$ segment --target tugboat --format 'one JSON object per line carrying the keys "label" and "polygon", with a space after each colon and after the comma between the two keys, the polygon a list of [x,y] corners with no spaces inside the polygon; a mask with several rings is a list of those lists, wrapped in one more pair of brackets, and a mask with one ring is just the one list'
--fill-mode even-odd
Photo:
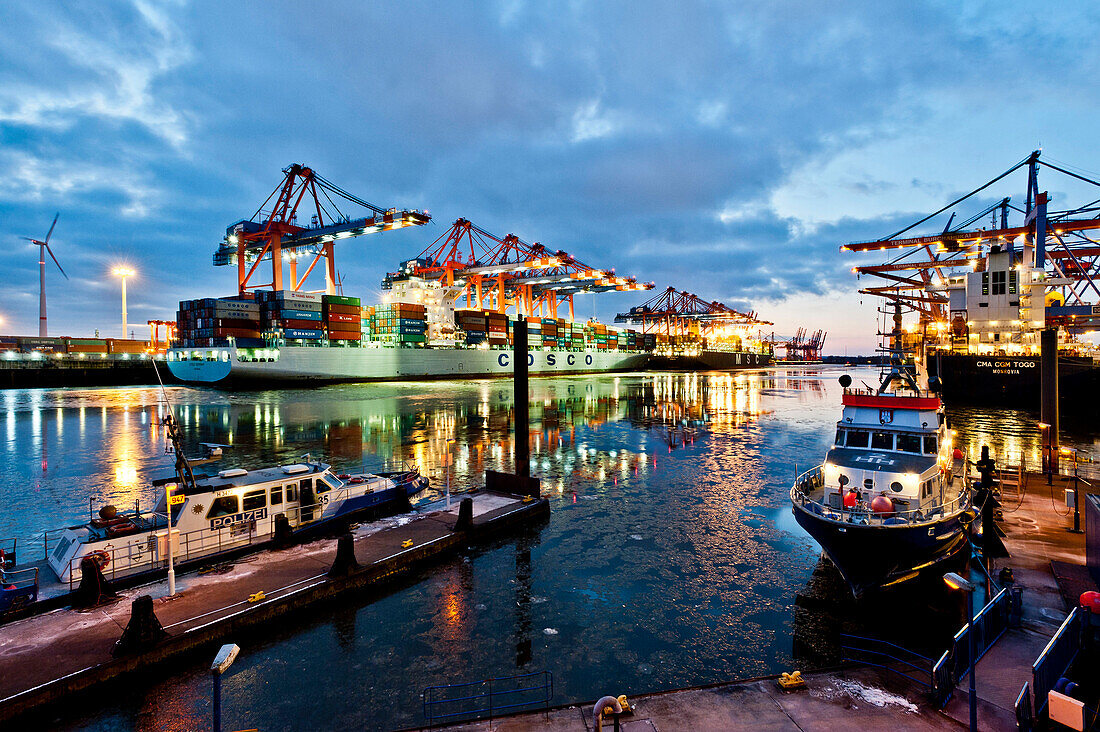
{"label": "tugboat", "polygon": [[889,368],[877,389],[853,389],[849,375],[841,375],[843,414],[837,425],[835,441],[822,464],[799,476],[791,490],[792,509],[797,522],[815,539],[843,577],[855,597],[917,579],[922,572],[955,557],[968,546],[968,527],[973,518],[965,457],[954,451],[940,396],[918,384],[916,374],[903,361],[900,305],[895,304]]}

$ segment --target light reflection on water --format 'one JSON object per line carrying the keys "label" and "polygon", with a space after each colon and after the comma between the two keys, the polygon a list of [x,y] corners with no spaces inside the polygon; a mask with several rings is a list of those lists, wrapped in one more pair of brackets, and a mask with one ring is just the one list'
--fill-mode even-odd
{"label": "light reflection on water", "polygon": [[[239,641],[243,651],[226,683],[225,715],[230,727],[382,729],[422,722],[419,695],[425,686],[545,669],[553,672],[557,702],[754,676],[791,668],[793,600],[816,565],[819,550],[792,520],[786,495],[793,476],[822,458],[839,415],[838,368],[709,375],[657,374],[531,380],[532,469],[552,501],[552,517],[546,526],[431,569],[371,604],[349,599],[339,608],[318,610]],[[485,469],[510,470],[513,447],[511,385],[503,380],[339,386],[314,390],[229,393],[173,387],[169,391],[192,451],[201,441],[232,444],[219,468],[288,462],[308,452],[344,467],[400,460],[415,462],[440,485],[447,454],[453,456],[451,483],[460,488],[478,483]],[[43,530],[87,515],[88,503],[150,501],[148,480],[170,469],[158,420],[164,412],[153,389],[8,391],[0,535],[32,539]],[[206,664],[198,663],[161,682],[137,686],[127,697],[96,700],[84,716],[59,721],[63,729],[180,729],[209,716]],[[872,370],[851,369],[854,377],[873,380]],[[961,435],[967,417],[955,417]]]}

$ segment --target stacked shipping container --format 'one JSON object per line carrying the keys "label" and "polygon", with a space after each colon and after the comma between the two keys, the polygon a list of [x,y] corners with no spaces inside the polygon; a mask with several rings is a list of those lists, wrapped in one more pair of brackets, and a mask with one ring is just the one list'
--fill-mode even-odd
{"label": "stacked shipping container", "polygon": [[307,293],[281,290],[283,291],[258,291],[257,296],[261,304],[262,329],[265,334],[290,341],[317,342],[323,337],[321,294]]}
{"label": "stacked shipping container", "polygon": [[371,327],[373,340],[388,345],[403,347],[423,347],[426,342],[427,323],[425,305],[410,303],[394,303],[375,306]]}
{"label": "stacked shipping container", "polygon": [[346,345],[352,345],[358,343],[362,336],[362,326],[361,303],[360,298],[335,295],[323,295],[322,300],[322,310],[324,326],[330,342]]}
{"label": "stacked shipping container", "polygon": [[196,300],[180,301],[177,314],[178,338],[183,346],[208,346],[224,344],[229,337],[249,339],[260,339],[260,304],[249,299],[233,298],[206,298]]}

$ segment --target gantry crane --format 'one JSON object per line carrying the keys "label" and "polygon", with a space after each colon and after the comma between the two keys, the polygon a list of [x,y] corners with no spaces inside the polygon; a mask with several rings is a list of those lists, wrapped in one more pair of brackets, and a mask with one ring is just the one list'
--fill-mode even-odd
{"label": "gantry crane", "polygon": [[390,289],[395,281],[412,277],[436,280],[458,307],[495,310],[502,313],[513,306],[518,314],[558,317],[558,308],[563,305],[568,306],[569,319],[573,320],[573,295],[582,292],[628,291],[653,289],[653,283],[638,283],[634,277],[618,277],[613,270],[597,269],[584,264],[564,251],[552,251],[538,243],[528,244],[513,234],[500,238],[464,219],[457,219],[450,228],[415,258],[402,263],[401,271],[388,274],[382,289]]}
{"label": "gantry crane", "polygon": [[773,347],[785,349],[784,361],[820,361],[827,333],[819,329],[811,334],[804,328],[798,328],[795,335],[789,338],[785,337],[777,337],[773,334],[769,340]]}
{"label": "gantry crane", "polygon": [[[950,276],[975,270],[980,266],[985,252],[994,247],[1010,252],[1026,265],[1047,270],[1046,284],[1062,289],[1062,299],[1067,305],[1084,303],[1086,297],[1095,296],[1100,303],[1100,290],[1093,279],[1100,271],[1100,242],[1086,233],[1100,228],[1100,199],[1078,208],[1058,211],[1048,210],[1050,195],[1039,190],[1038,171],[1041,166],[1098,187],[1099,182],[1040,158],[1040,151],[1035,152],[995,178],[922,219],[882,239],[842,245],[841,250],[856,253],[892,250],[902,250],[899,255],[882,264],[852,267],[856,275],[870,274],[887,281],[885,285],[862,288],[860,292],[903,303],[919,312],[922,321],[947,321],[948,298],[942,289]],[[1029,171],[1024,209],[1011,204],[1011,198],[1001,198],[953,227],[956,207],[1024,166]],[[898,237],[950,211],[950,217],[941,233],[905,238]],[[987,216],[991,217],[989,229],[970,227]],[[1016,215],[1023,216],[1019,224],[1011,227],[1009,218]]]}
{"label": "gantry crane", "polygon": [[702,335],[730,326],[749,327],[756,325],[770,325],[770,322],[759,319],[754,311],[747,314],[735,310],[717,301],[708,302],[691,293],[670,286],[666,290],[627,312],[618,314],[614,321],[618,323],[629,323],[640,325],[644,333],[656,332],[671,336],[681,336],[695,331]]}
{"label": "gantry crane", "polygon": [[[269,287],[276,290],[301,290],[314,267],[323,259],[325,263],[325,293],[334,294],[336,287],[334,244],[336,240],[429,223],[430,215],[418,210],[381,209],[331,183],[308,167],[294,164],[283,170],[284,178],[251,218],[234,223],[227,228],[226,236],[213,257],[214,265],[237,265],[239,294],[245,295],[249,289]],[[338,200],[371,210],[372,216],[353,219],[343,213],[337,204]],[[270,282],[253,285],[252,280],[261,263],[267,261],[271,264],[272,277]],[[311,257],[304,272],[299,278],[297,264],[300,257]],[[310,215],[310,224],[304,227],[296,222],[300,216]],[[289,281],[284,280],[284,260],[289,266]],[[270,209],[265,208],[275,199]]]}

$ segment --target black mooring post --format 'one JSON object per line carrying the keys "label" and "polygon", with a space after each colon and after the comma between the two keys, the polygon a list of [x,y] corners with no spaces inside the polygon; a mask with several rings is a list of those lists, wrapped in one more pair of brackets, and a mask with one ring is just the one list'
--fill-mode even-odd
{"label": "black mooring post", "polygon": [[1057,471],[1059,443],[1059,389],[1058,366],[1058,340],[1056,328],[1046,328],[1041,333],[1041,421],[1047,426],[1048,469],[1051,475]]}
{"label": "black mooring post", "polygon": [[528,395],[529,355],[527,321],[521,314],[513,324],[514,396],[515,424],[515,472],[518,477],[525,478],[530,477],[529,428],[529,399]]}

